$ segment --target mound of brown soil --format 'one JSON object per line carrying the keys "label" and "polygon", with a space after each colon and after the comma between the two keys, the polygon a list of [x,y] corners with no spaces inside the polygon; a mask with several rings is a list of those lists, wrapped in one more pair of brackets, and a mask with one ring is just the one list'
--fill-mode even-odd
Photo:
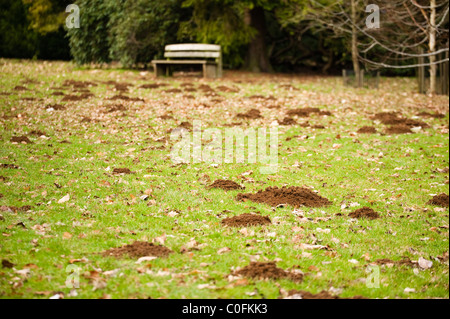
{"label": "mound of brown soil", "polygon": [[16,143],[20,143],[24,142],[28,144],[32,144],[33,143],[32,141],[27,138],[29,137],[23,136],[18,136],[16,137],[12,137],[10,141]]}
{"label": "mound of brown soil", "polygon": [[433,205],[443,207],[449,207],[449,195],[442,193],[442,194],[435,196],[426,204],[430,205]]}
{"label": "mound of brown soil", "polygon": [[165,257],[174,252],[165,246],[155,245],[152,243],[136,241],[132,245],[127,245],[117,248],[113,248],[102,253],[103,256],[112,256],[118,258],[127,256],[131,258],[152,257],[150,256],[157,257]]}
{"label": "mound of brown soil", "polygon": [[140,86],[140,88],[145,89],[157,89],[163,86],[165,86],[165,84],[159,84],[156,83],[152,84],[145,84]]}
{"label": "mound of brown soil", "polygon": [[169,89],[162,91],[166,93],[171,93],[175,94],[178,93],[182,93],[182,90],[181,89],[173,88],[174,89]]}
{"label": "mound of brown soil", "polygon": [[106,112],[111,113],[119,111],[127,111],[127,108],[121,104],[115,104],[117,105],[113,105],[109,106],[112,107]]}
{"label": "mound of brown soil", "polygon": [[333,203],[327,199],[320,196],[308,189],[299,187],[285,187],[281,188],[275,187],[269,187],[264,190],[260,190],[255,194],[239,194],[236,199],[239,201],[245,201],[249,200],[255,202],[268,204],[275,207],[281,204],[288,204],[294,207],[299,207],[303,206],[310,207],[321,207],[330,205]]}
{"label": "mound of brown soil", "polygon": [[401,113],[393,112],[383,112],[375,115],[372,119],[381,121],[383,124],[388,125],[402,125],[410,128],[415,127],[429,128],[429,125],[422,121],[412,120],[414,119],[408,119],[401,116]]}
{"label": "mound of brown soil", "polygon": [[396,125],[389,127],[386,131],[387,134],[404,134],[413,133],[410,127],[402,124],[403,125]]}
{"label": "mound of brown soil", "polygon": [[358,133],[363,134],[376,134],[377,132],[376,128],[375,127],[367,126],[363,126],[365,127],[361,127],[358,131]]}
{"label": "mound of brown soil", "polygon": [[210,92],[209,93],[214,92],[214,91],[210,86],[205,84],[201,84],[198,88],[200,90],[206,93]]}
{"label": "mound of brown soil", "polygon": [[19,167],[13,164],[0,164],[0,168],[11,169],[19,169]]}
{"label": "mound of brown soil", "polygon": [[191,123],[187,122],[182,122],[179,126],[179,128],[183,128],[190,131],[193,129],[193,125]]}
{"label": "mound of brown soil", "polygon": [[83,81],[69,80],[65,80],[62,85],[62,86],[66,87],[70,86],[74,88],[87,88],[91,86],[94,87],[98,86],[97,85],[96,83],[88,81]]}
{"label": "mound of brown soil", "polygon": [[173,116],[166,114],[167,115],[163,115],[159,117],[161,119],[165,121],[168,120],[173,120],[174,118]]}
{"label": "mound of brown soil", "polygon": [[301,282],[303,278],[303,275],[294,273],[288,272],[280,268],[277,268],[275,262],[268,262],[264,263],[260,262],[251,262],[251,264],[235,272],[234,275],[239,275],[250,278],[261,279],[288,279],[297,282]]}
{"label": "mound of brown soil", "polygon": [[421,117],[428,118],[440,119],[445,118],[445,115],[440,113],[431,114],[431,113],[426,112],[422,112],[416,115]]}
{"label": "mound of brown soil", "polygon": [[64,96],[65,94],[64,93],[60,91],[55,91],[57,92],[53,92],[52,95],[55,96]]}
{"label": "mound of brown soil", "polygon": [[32,130],[29,134],[29,135],[38,136],[47,136],[47,134],[46,133],[39,130]]}
{"label": "mound of brown soil", "polygon": [[133,98],[128,96],[122,95],[116,95],[108,99],[111,100],[122,100],[134,102],[144,102],[144,100],[139,98]]}
{"label": "mound of brown soil", "polygon": [[113,170],[113,174],[133,174],[133,173],[130,169],[126,168],[116,168],[114,169]]}
{"label": "mound of brown soil", "polygon": [[379,214],[372,209],[367,207],[363,207],[349,214],[349,217],[354,218],[361,218],[376,219],[380,217]]}
{"label": "mound of brown soil", "polygon": [[63,99],[60,101],[65,102],[74,102],[83,100],[84,99],[80,96],[72,95],[64,95]]}
{"label": "mound of brown soil", "polygon": [[382,265],[391,264],[395,265],[400,266],[417,267],[417,262],[414,262],[409,259],[410,258],[404,257],[402,260],[394,261],[390,259],[385,258],[376,260],[374,263],[377,265]]}
{"label": "mound of brown soil", "polygon": [[310,127],[313,127],[311,128],[318,129],[323,129],[327,128],[323,125],[314,125]]}
{"label": "mound of brown soil", "polygon": [[281,120],[279,123],[279,125],[289,126],[294,125],[298,124],[297,123],[292,117],[285,117],[282,122]]}
{"label": "mound of brown soil", "polygon": [[45,108],[49,109],[47,108],[53,108],[53,109],[58,111],[65,110],[66,110],[66,107],[62,105],[58,104],[52,104],[50,105],[49,105]]}
{"label": "mound of brown soil", "polygon": [[317,113],[317,114],[321,112],[319,108],[302,108],[298,109],[293,109],[288,111],[287,114],[287,115],[291,116],[308,117],[313,113]]}
{"label": "mound of brown soil", "polygon": [[222,222],[223,225],[231,227],[247,227],[252,226],[267,225],[271,224],[271,219],[267,216],[263,216],[252,214],[246,213],[241,215],[223,219]]}
{"label": "mound of brown soil", "polygon": [[13,89],[13,90],[18,91],[28,91],[28,88],[27,88],[23,86],[15,86]]}
{"label": "mound of brown soil", "polygon": [[210,188],[217,188],[222,189],[227,191],[232,190],[237,190],[244,189],[244,188],[235,182],[230,180],[217,180],[209,186],[207,187]]}
{"label": "mound of brown soil", "polygon": [[216,88],[219,92],[232,93],[236,93],[240,91],[236,88],[232,88],[222,85]]}
{"label": "mound of brown soil", "polygon": [[257,119],[262,118],[260,111],[256,109],[252,109],[245,113],[239,113],[235,116],[238,118],[251,119]]}

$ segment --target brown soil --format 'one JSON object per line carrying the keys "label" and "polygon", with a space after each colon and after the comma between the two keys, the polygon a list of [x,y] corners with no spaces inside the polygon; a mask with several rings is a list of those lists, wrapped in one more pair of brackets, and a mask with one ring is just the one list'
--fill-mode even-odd
{"label": "brown soil", "polygon": [[375,127],[367,126],[363,126],[365,127],[361,127],[358,131],[358,133],[363,134],[376,134],[377,132],[376,128]]}
{"label": "brown soil", "polygon": [[140,88],[145,89],[157,89],[163,86],[165,86],[165,84],[159,84],[153,83],[155,84],[145,84],[141,86],[140,87]]}
{"label": "brown soil", "polygon": [[435,196],[426,204],[430,205],[433,205],[443,207],[449,207],[449,195],[442,193],[442,194]]}
{"label": "brown soil", "polygon": [[4,176],[0,176],[0,181],[3,182],[7,181],[8,179],[8,178]]}
{"label": "brown soil", "polygon": [[115,104],[117,105],[113,105],[109,106],[112,107],[106,112],[110,113],[120,111],[127,111],[127,108],[121,104]]}
{"label": "brown soil", "polygon": [[264,263],[260,262],[251,262],[249,265],[235,272],[234,275],[241,275],[245,277],[259,279],[288,279],[296,282],[300,282],[304,279],[302,274],[297,274],[288,272],[280,268],[277,268],[275,262],[268,262]]}
{"label": "brown soil", "polygon": [[292,296],[297,295],[301,296],[301,299],[368,299],[362,296],[357,296],[350,298],[342,298],[338,296],[333,295],[326,291],[322,291],[317,294],[313,294],[309,292],[303,291],[292,290],[288,292],[288,296]]}
{"label": "brown soil", "polygon": [[208,85],[203,84],[199,86],[198,89],[206,93],[210,92],[209,93],[214,92],[214,90]]}
{"label": "brown soil", "polygon": [[317,114],[321,112],[319,108],[303,108],[299,109],[293,109],[288,111],[287,114],[287,115],[291,116],[308,117],[313,113],[315,113]]}
{"label": "brown soil", "polygon": [[53,92],[52,95],[55,96],[62,96],[66,95],[62,92],[58,91],[57,92]]}
{"label": "brown soil", "polygon": [[437,113],[433,114],[426,112],[422,112],[416,115],[418,116],[428,118],[440,119],[445,118],[445,115],[443,114]]}
{"label": "brown soil", "polygon": [[16,265],[11,262],[5,259],[3,259],[2,262],[2,267],[5,268],[12,268]]}
{"label": "brown soil", "polygon": [[30,132],[29,135],[38,136],[47,136],[47,134],[46,133],[39,130],[34,130]]}
{"label": "brown soil", "polygon": [[178,93],[182,93],[182,90],[174,88],[175,89],[171,89],[165,90],[162,92],[169,93],[175,93],[173,94]]}
{"label": "brown soil", "polygon": [[102,253],[103,256],[112,256],[118,258],[127,256],[131,258],[152,257],[150,256],[157,257],[166,257],[174,252],[165,246],[155,245],[152,243],[136,241],[132,245],[127,245],[117,248],[113,248]]}
{"label": "brown soil", "polygon": [[23,86],[15,86],[13,89],[13,90],[18,91],[28,91],[28,88],[27,88]]}
{"label": "brown soil", "polygon": [[246,213],[241,215],[223,219],[222,222],[223,225],[231,227],[247,227],[252,226],[267,225],[271,224],[271,219],[267,216],[263,216]]}
{"label": "brown soil", "polygon": [[134,102],[144,102],[144,100],[139,98],[132,98],[128,96],[122,95],[116,95],[108,99],[111,100],[122,100]]}
{"label": "brown soil", "polygon": [[383,112],[375,115],[372,119],[381,121],[383,124],[388,125],[403,125],[410,128],[415,127],[429,128],[429,125],[422,121],[412,120],[414,119],[408,119],[401,116],[401,113],[395,112]]}
{"label": "brown soil", "polygon": [[61,101],[64,102],[73,102],[80,101],[84,99],[82,96],[70,95],[65,95]]}
{"label": "brown soil", "polygon": [[93,120],[91,118],[87,117],[83,117],[81,121],[81,123],[89,123]]}
{"label": "brown soil", "polygon": [[179,128],[183,128],[190,131],[191,130],[193,129],[193,125],[191,123],[187,122],[182,122],[179,126]]}
{"label": "brown soil", "polygon": [[94,87],[98,86],[97,85],[96,83],[88,81],[82,81],[70,80],[66,80],[65,82],[64,80],[63,86],[66,87],[70,86],[74,88],[87,88],[91,86]]}
{"label": "brown soil", "polygon": [[62,110],[66,110],[66,107],[62,105],[58,104],[52,104],[54,105],[49,105],[45,108],[49,109],[47,108],[53,108],[53,109],[58,111]]}
{"label": "brown soil", "polygon": [[236,199],[239,201],[245,201],[249,200],[255,202],[268,204],[274,207],[283,204],[288,204],[294,207],[299,207],[303,206],[310,207],[321,207],[330,205],[333,203],[327,199],[320,196],[308,189],[299,187],[285,187],[281,188],[275,187],[269,187],[264,190],[260,190],[255,194],[239,194]]}
{"label": "brown soil", "polygon": [[396,265],[400,266],[417,267],[417,264],[412,262],[409,258],[406,257],[401,260],[397,261],[394,261],[390,259],[385,258],[376,260],[374,263],[377,265],[393,264]]}
{"label": "brown soil", "polygon": [[11,206],[7,206],[7,208],[8,208],[15,213],[20,212],[26,212],[32,209],[33,207],[29,205],[25,205],[27,206],[17,207]]}
{"label": "brown soil", "polygon": [[311,128],[318,129],[323,129],[327,128],[323,125],[314,125],[310,127],[313,127]]}
{"label": "brown soil", "polygon": [[354,218],[362,218],[375,219],[380,218],[379,213],[376,212],[372,209],[367,207],[363,207],[349,214],[349,217]]}
{"label": "brown soil", "polygon": [[245,189],[235,182],[230,180],[217,180],[209,186],[207,187],[210,188],[217,188],[222,189],[227,191],[232,190],[236,190]]}
{"label": "brown soil", "polygon": [[249,119],[257,119],[262,118],[260,111],[256,109],[252,109],[245,113],[239,113],[235,116],[238,118]]}
{"label": "brown soil", "polygon": [[129,91],[128,90],[128,87],[133,85],[126,83],[117,83],[113,86],[115,86],[116,91],[125,92]]}
{"label": "brown soil", "polygon": [[28,144],[32,144],[33,143],[32,141],[27,138],[29,137],[23,136],[19,136],[15,137],[12,137],[10,141],[13,142],[17,143],[21,143],[24,142]]}
{"label": "brown soil", "polygon": [[281,120],[279,123],[279,125],[289,126],[294,125],[298,124],[297,123],[292,117],[285,117],[282,122]]}
{"label": "brown soil", "polygon": [[13,164],[0,164],[0,168],[11,169],[19,169],[19,167]]}
{"label": "brown soil", "polygon": [[196,92],[198,91],[194,88],[190,87],[186,88],[185,87],[184,92],[194,93],[192,92]]}
{"label": "brown soil", "polygon": [[235,88],[232,88],[222,85],[215,88],[220,92],[231,93],[235,93],[239,92],[239,89]]}
{"label": "brown soil", "polygon": [[386,129],[386,133],[389,134],[404,134],[413,133],[410,128],[411,127],[401,124],[403,125],[395,125],[390,127]]}
{"label": "brown soil", "polygon": [[174,119],[173,116],[166,114],[167,115],[163,115],[159,117],[160,119],[165,120],[172,120]]}
{"label": "brown soil", "polygon": [[116,168],[114,169],[113,170],[113,174],[133,174],[133,173],[130,169],[126,168]]}

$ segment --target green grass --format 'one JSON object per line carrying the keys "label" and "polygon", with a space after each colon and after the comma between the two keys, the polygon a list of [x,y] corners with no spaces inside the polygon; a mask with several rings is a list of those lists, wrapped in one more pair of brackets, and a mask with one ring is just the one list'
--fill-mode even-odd
{"label": "green grass", "polygon": [[[414,79],[383,79],[380,90],[344,88],[339,78],[267,76],[229,71],[223,80],[215,81],[179,77],[155,80],[151,74],[122,70],[78,69],[68,63],[0,60],[0,90],[11,95],[0,95],[0,164],[16,164],[20,169],[0,168],[0,175],[7,179],[0,181],[0,206],[33,206],[30,212],[0,212],[4,218],[0,223],[0,257],[15,264],[14,269],[0,268],[0,298],[47,298],[59,292],[69,298],[279,298],[281,291],[295,289],[315,293],[332,288],[341,289],[340,297],[364,296],[370,298],[449,298],[448,262],[439,262],[434,258],[448,251],[448,210],[426,205],[432,194],[448,193],[448,174],[436,170],[448,167],[448,119],[424,119],[431,127],[416,134],[398,135],[367,135],[353,134],[363,125],[373,125],[382,133],[386,127],[369,119],[373,114],[386,110],[396,110],[411,118],[429,106],[448,114],[448,97],[430,97],[414,94]],[[243,122],[243,128],[267,127],[273,120],[283,119],[287,110],[296,107],[318,107],[332,112],[334,116],[298,120],[327,126],[324,130],[296,126],[280,127],[278,173],[271,175],[260,174],[260,164],[222,164],[214,168],[210,163],[174,165],[169,157],[173,143],[168,132],[183,121],[203,120],[203,128],[222,128],[223,124],[236,122],[235,114],[254,108],[260,109],[265,119]],[[210,190],[206,186],[218,178],[234,180],[244,185],[249,193],[271,186],[309,186],[334,203],[326,208],[300,208],[309,222],[302,222],[289,207],[274,209],[268,205],[234,200],[239,191]],[[117,94],[112,87],[101,83],[89,89],[96,97],[84,101],[61,103],[61,97],[50,94],[67,79],[99,82],[111,80],[133,84],[126,96],[145,98],[145,103],[122,102],[129,111],[108,113],[108,106],[117,103],[106,99]],[[131,260],[100,256],[102,251],[138,240],[151,240],[164,234],[168,237],[164,244],[176,253],[140,265]],[[285,280],[268,280],[228,281],[233,268],[245,266],[258,255],[259,261],[276,260],[279,268],[302,270],[306,275],[300,284]],[[420,257],[433,261],[431,269],[418,271],[405,266],[380,267],[380,289],[366,288],[367,264],[382,258],[401,260],[405,256],[416,262]],[[240,88],[238,93],[218,93],[223,102],[213,102],[200,91],[192,93],[196,99],[185,99],[183,95],[165,94],[164,90],[188,80],[216,87],[222,85]],[[247,237],[236,229],[225,228],[220,223],[222,219],[247,212],[260,212],[277,222],[268,227],[249,227]],[[353,220],[347,216],[354,208],[341,209],[341,205],[352,203],[372,207],[383,217],[376,220]],[[75,297],[71,297],[65,284],[71,260],[87,258],[73,264],[80,267],[80,286]],[[13,144],[10,137],[26,135],[33,130],[42,130],[47,137],[28,136],[34,144]],[[328,245],[331,250],[301,250],[300,243]],[[179,251],[193,238],[202,248],[183,254]],[[140,84],[162,82],[170,86],[152,90],[139,89]],[[65,104],[67,111],[46,112],[46,106],[55,103]],[[130,168],[135,174],[120,176],[112,175],[113,168]],[[246,98],[255,94],[276,97],[278,101],[259,101]],[[171,111],[176,120],[162,121],[157,117]],[[277,86],[287,82],[300,90],[287,91]],[[148,189],[152,190],[149,200],[144,201],[139,198]],[[30,91],[20,92],[12,89],[18,85],[26,86]],[[58,205],[58,200],[69,193],[70,201]],[[220,256],[216,251],[227,246],[232,250]],[[253,171],[248,180],[241,179],[241,173]],[[80,123],[84,115],[94,120],[89,123]],[[280,109],[268,109],[264,105],[279,104]],[[22,97],[33,97],[43,100],[23,101]],[[118,269],[116,276],[109,276],[105,272]],[[405,288],[414,288],[416,293],[404,293]],[[167,216],[172,210],[180,213],[174,217]],[[38,83],[22,83],[28,77]],[[26,276],[16,270],[30,269]],[[166,143],[155,141],[164,137],[170,140]],[[209,108],[198,107],[200,103],[210,104]],[[215,287],[199,289],[204,283]],[[57,90],[69,94],[71,89]],[[330,229],[328,234],[317,229]],[[72,237],[63,239],[66,232]],[[59,143],[67,139],[71,144]],[[359,264],[349,263],[354,258]],[[294,137],[307,135],[308,139]]]}

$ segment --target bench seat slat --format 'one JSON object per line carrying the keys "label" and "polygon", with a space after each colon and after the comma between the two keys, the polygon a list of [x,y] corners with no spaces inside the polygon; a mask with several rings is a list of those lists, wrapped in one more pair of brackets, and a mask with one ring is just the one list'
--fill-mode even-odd
{"label": "bench seat slat", "polygon": [[213,61],[201,60],[154,60],[153,59],[152,64],[217,64]]}
{"label": "bench seat slat", "polygon": [[187,58],[191,57],[196,58],[200,57],[203,58],[220,58],[220,52],[211,52],[191,51],[178,51],[176,52],[165,52],[164,56],[167,58]]}
{"label": "bench seat slat", "polygon": [[173,45],[168,45],[164,48],[166,52],[175,51],[216,51],[220,52],[221,48],[220,45],[204,44],[171,44]]}

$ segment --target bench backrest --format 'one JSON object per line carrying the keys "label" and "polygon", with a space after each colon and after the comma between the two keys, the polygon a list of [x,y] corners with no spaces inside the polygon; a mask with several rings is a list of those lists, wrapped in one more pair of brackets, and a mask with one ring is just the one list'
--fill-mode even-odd
{"label": "bench backrest", "polygon": [[221,45],[203,44],[173,44],[165,46],[165,52],[164,56],[167,58],[212,58],[221,60]]}

